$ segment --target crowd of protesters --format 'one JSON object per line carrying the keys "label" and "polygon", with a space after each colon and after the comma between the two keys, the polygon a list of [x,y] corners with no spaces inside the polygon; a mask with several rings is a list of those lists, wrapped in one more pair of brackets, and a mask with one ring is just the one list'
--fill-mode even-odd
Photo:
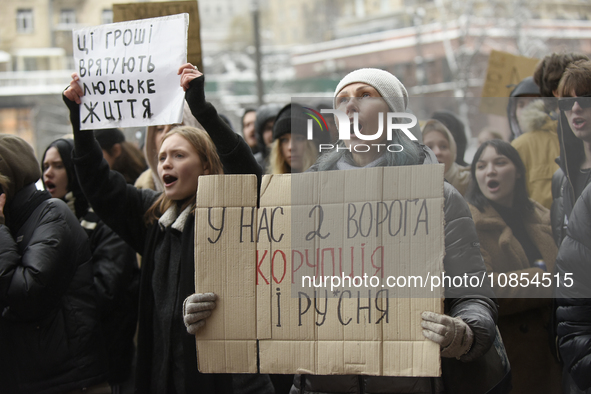
{"label": "crowd of protesters", "polygon": [[[0,135],[0,393],[235,393],[318,394],[341,393],[580,393],[591,393],[591,212],[591,62],[586,55],[571,53],[546,55],[533,74],[514,87],[507,109],[508,141],[493,129],[483,129],[478,138],[479,146],[470,164],[464,162],[468,139],[461,118],[449,110],[437,111],[410,131],[421,138],[415,142],[399,131],[390,140],[404,149],[394,152],[378,148],[388,137],[384,132],[366,149],[355,149],[365,143],[355,133],[373,135],[383,123],[382,114],[410,112],[410,99],[402,80],[384,70],[363,68],[345,75],[336,86],[331,108],[343,112],[357,127],[350,139],[338,140],[336,116],[326,115],[332,125],[325,130],[308,120],[311,109],[294,103],[245,109],[242,119],[242,138],[205,97],[203,74],[189,63],[177,69],[185,95],[183,123],[147,127],[142,152],[117,129],[81,131],[79,109],[83,93],[76,73],[63,95],[73,129],[73,138],[60,138],[50,144],[38,161],[31,147],[17,136]],[[500,287],[485,283],[481,288],[446,286],[443,314],[424,310],[420,322],[425,338],[441,346],[441,377],[414,377],[235,374],[206,374],[198,372],[194,337],[215,312],[218,295],[211,293],[194,294],[195,204],[200,175],[255,174],[260,187],[262,174],[282,174],[394,166],[428,165],[444,164],[444,271],[450,276],[490,277],[494,282],[502,274],[550,275],[554,286]],[[557,285],[571,274],[577,286]],[[310,124],[314,139],[307,138]],[[41,178],[42,191],[34,185]]]}

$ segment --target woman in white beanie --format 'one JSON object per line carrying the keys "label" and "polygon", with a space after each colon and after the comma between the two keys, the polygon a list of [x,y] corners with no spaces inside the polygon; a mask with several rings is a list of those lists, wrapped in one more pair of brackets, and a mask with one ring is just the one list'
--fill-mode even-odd
{"label": "woman in white beanie", "polygon": [[[359,133],[367,135],[375,134],[378,128],[379,117],[378,113],[382,113],[384,126],[388,123],[385,118],[387,112],[408,112],[408,94],[406,88],[395,76],[384,70],[364,68],[350,73],[341,80],[335,91],[334,109],[346,113],[352,123],[354,112],[358,114]],[[387,134],[385,130],[377,140],[365,141],[358,138],[354,132],[354,125],[352,124],[350,140],[339,140],[337,144],[339,148],[327,153],[321,157],[311,170],[347,169],[353,167],[365,167],[419,164],[418,159],[421,154],[419,146],[399,133],[394,133],[390,143],[402,146],[402,150],[398,152],[390,152],[384,147],[377,146],[386,140]],[[420,139],[420,131],[417,126],[410,130],[416,138]],[[366,148],[357,145],[367,145],[371,149],[367,152],[360,152]]]}
{"label": "woman in white beanie", "polygon": [[[497,310],[489,284],[485,284],[482,288],[445,287],[445,315],[429,311],[422,312],[423,335],[441,346],[443,377],[404,377],[296,375],[291,394],[355,393],[452,393],[505,392],[506,384],[510,378],[509,365],[501,362],[507,358],[496,330]],[[437,160],[432,151],[398,131],[393,132],[392,141],[386,141],[386,132],[373,141],[363,140],[352,130],[357,117],[358,133],[364,135],[375,135],[379,129],[379,116],[384,116],[382,125],[386,125],[386,112],[408,112],[408,94],[402,83],[393,75],[383,70],[375,69],[361,69],[352,72],[343,78],[336,88],[334,104],[335,109],[344,112],[352,123],[350,139],[338,142],[338,147],[324,155],[311,167],[309,171],[339,170],[385,166],[436,164]],[[459,193],[450,184],[444,183],[445,247],[444,270],[448,276],[477,276],[481,279],[486,273],[478,245],[478,239],[468,206]],[[398,148],[391,152],[378,144],[397,144]],[[493,359],[498,361],[497,366],[489,365]],[[473,371],[488,371],[485,376]],[[488,391],[493,388],[498,391]]]}

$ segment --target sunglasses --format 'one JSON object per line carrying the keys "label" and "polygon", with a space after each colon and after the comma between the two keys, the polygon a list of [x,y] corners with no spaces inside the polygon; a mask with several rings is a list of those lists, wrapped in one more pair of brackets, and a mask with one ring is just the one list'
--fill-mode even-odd
{"label": "sunglasses", "polygon": [[561,111],[571,111],[575,103],[578,103],[581,108],[591,108],[591,94],[587,94],[577,97],[560,98],[558,101],[558,106]]}

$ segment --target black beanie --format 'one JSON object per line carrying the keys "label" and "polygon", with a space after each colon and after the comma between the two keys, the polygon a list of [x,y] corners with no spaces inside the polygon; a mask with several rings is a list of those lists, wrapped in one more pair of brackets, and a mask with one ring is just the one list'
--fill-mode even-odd
{"label": "black beanie", "polygon": [[[288,133],[293,133],[307,136],[307,129],[308,119],[312,120],[311,116],[307,114],[308,110],[298,104],[288,104],[279,111],[273,127],[273,141]],[[321,131],[317,123],[313,120],[313,134],[315,140],[319,138]]]}
{"label": "black beanie", "polygon": [[464,155],[467,143],[467,138],[465,132],[465,127],[462,121],[452,112],[445,110],[437,111],[432,114],[431,118],[440,121],[452,134],[456,143],[457,149],[456,163],[462,166],[468,166],[464,161]]}
{"label": "black beanie", "polygon": [[94,131],[95,137],[101,147],[101,149],[108,150],[118,143],[121,143],[125,141],[125,137],[123,133],[120,129],[114,128],[110,128],[106,129],[99,129]]}
{"label": "black beanie", "polygon": [[278,113],[273,126],[273,140],[277,139],[284,135],[292,132],[292,104],[287,104]]}
{"label": "black beanie", "polygon": [[540,90],[537,84],[534,81],[532,76],[523,79],[513,90],[510,94],[510,97],[518,97],[524,95],[534,95],[541,96]]}

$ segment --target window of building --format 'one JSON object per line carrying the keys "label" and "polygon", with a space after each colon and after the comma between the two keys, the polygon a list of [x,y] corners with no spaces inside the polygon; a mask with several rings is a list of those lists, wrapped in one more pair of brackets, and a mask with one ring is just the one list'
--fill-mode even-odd
{"label": "window of building", "polygon": [[60,13],[60,24],[67,25],[74,25],[76,22],[76,14],[74,9],[62,9]]}
{"label": "window of building", "polygon": [[19,136],[32,145],[35,146],[35,136],[32,124],[32,108],[23,107],[21,108],[11,107],[13,108],[6,108],[0,109],[0,130],[5,133]]}
{"label": "window of building", "polygon": [[17,33],[32,33],[34,28],[33,27],[33,9],[17,9]]}
{"label": "window of building", "polygon": [[38,58],[32,57],[25,57],[24,60],[24,67],[25,71],[34,71],[38,70],[37,59]]}
{"label": "window of building", "polygon": [[102,18],[101,20],[102,24],[108,24],[113,23],[113,13],[111,9],[103,9],[102,12]]}
{"label": "window of building", "polygon": [[66,69],[69,70],[75,70],[76,68],[76,64],[73,57],[71,56],[66,56],[65,61]]}

